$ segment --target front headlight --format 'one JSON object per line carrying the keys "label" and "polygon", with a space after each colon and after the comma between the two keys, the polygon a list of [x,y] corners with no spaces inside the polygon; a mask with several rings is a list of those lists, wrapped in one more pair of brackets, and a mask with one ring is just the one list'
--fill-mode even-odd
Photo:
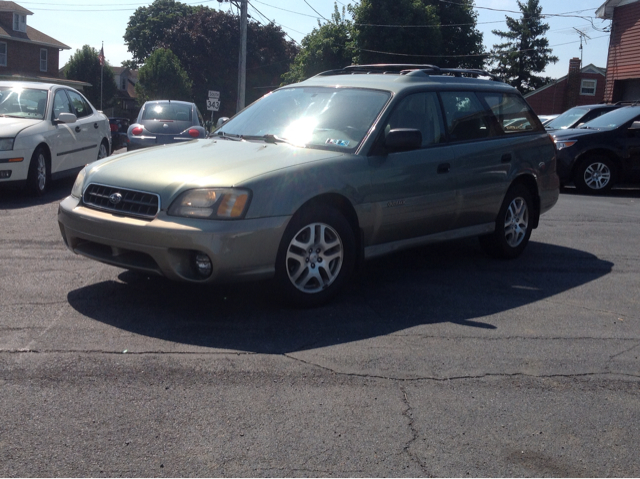
{"label": "front headlight", "polygon": [[250,191],[236,188],[204,188],[189,190],[183,193],[172,203],[168,211],[168,215],[175,216],[214,219],[235,219],[243,217],[249,205],[250,195]]}
{"label": "front headlight", "polygon": [[86,167],[79,172],[71,191],[71,195],[79,199],[82,197],[84,181],[86,174]]}
{"label": "front headlight", "polygon": [[15,138],[0,138],[0,151],[6,151],[13,150],[13,147]]}
{"label": "front headlight", "polygon": [[555,142],[557,150],[561,150],[565,148],[573,146],[578,141],[576,140],[555,140]]}

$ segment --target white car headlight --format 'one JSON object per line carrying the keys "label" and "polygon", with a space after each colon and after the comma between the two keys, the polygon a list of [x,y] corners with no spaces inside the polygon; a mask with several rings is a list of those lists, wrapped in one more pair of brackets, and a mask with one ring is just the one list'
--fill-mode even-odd
{"label": "white car headlight", "polygon": [[13,147],[15,138],[0,138],[0,151],[6,151],[13,150]]}
{"label": "white car headlight", "polygon": [[168,211],[168,215],[176,216],[200,218],[215,219],[237,219],[243,217],[249,205],[250,195],[250,191],[236,188],[203,188],[197,189],[189,190],[181,194],[171,205]]}
{"label": "white car headlight", "polygon": [[86,174],[86,167],[79,172],[71,191],[71,195],[79,199],[82,197],[84,181]]}

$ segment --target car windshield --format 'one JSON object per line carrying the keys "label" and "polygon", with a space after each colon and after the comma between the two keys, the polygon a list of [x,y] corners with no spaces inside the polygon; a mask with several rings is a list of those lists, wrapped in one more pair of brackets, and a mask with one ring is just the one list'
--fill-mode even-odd
{"label": "car windshield", "polygon": [[191,121],[191,116],[192,110],[191,105],[187,104],[172,103],[166,102],[157,102],[146,105],[142,114],[141,120],[154,120],[177,121]]}
{"label": "car windshield", "polygon": [[567,129],[590,111],[584,108],[575,107],[568,110],[546,124],[545,127],[549,129]]}
{"label": "car windshield", "polygon": [[296,87],[281,89],[267,95],[247,108],[217,130],[214,134],[241,137],[248,139],[282,140],[299,146],[353,151],[362,140],[390,97],[390,93],[385,91],[350,88]]}
{"label": "car windshield", "polygon": [[44,119],[48,93],[47,90],[10,87],[0,87],[0,116],[6,116],[39,120]]}
{"label": "car windshield", "polygon": [[591,128],[605,130],[611,130],[616,128],[640,115],[640,107],[623,107],[607,113],[588,122],[581,126],[581,128]]}

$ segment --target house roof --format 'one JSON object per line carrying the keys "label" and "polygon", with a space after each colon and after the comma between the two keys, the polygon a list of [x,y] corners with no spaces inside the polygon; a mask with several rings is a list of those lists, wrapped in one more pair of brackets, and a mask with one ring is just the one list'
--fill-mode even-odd
{"label": "house roof", "polygon": [[19,13],[25,15],[33,15],[33,13],[25,8],[11,1],[0,1],[0,12],[8,12]]}
{"label": "house roof", "polygon": [[[581,73],[595,74],[599,74],[605,77],[606,73],[606,68],[598,67],[592,64],[590,64],[580,69]],[[568,75],[567,75],[553,81],[546,85],[538,89],[528,93],[523,96],[526,98],[532,95],[540,92],[555,85],[560,82],[564,81]]]}
{"label": "house roof", "polygon": [[[45,46],[54,47],[59,49],[68,50],[72,48],[47,35],[27,25],[26,32],[13,31],[12,29],[7,29],[0,23],[0,38],[3,39],[12,39],[11,40],[37,44]],[[1,3],[14,3],[12,2],[0,2]]]}
{"label": "house roof", "polygon": [[625,5],[637,2],[639,0],[608,0],[596,10],[596,17],[603,19],[609,19],[609,20],[613,18],[613,12],[616,7]]}

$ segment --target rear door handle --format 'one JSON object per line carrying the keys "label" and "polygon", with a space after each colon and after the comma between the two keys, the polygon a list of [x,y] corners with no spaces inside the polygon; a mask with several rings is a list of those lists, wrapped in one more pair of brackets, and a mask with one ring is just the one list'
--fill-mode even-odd
{"label": "rear door handle", "polygon": [[437,168],[437,173],[439,174],[448,173],[450,170],[451,165],[448,163],[441,163],[443,164],[439,164]]}
{"label": "rear door handle", "polygon": [[505,153],[507,154],[502,155],[501,160],[502,163],[507,163],[512,161],[512,155],[509,153]]}
{"label": "rear door handle", "polygon": [[99,128],[99,125],[96,123],[94,123],[94,128],[97,129]]}

